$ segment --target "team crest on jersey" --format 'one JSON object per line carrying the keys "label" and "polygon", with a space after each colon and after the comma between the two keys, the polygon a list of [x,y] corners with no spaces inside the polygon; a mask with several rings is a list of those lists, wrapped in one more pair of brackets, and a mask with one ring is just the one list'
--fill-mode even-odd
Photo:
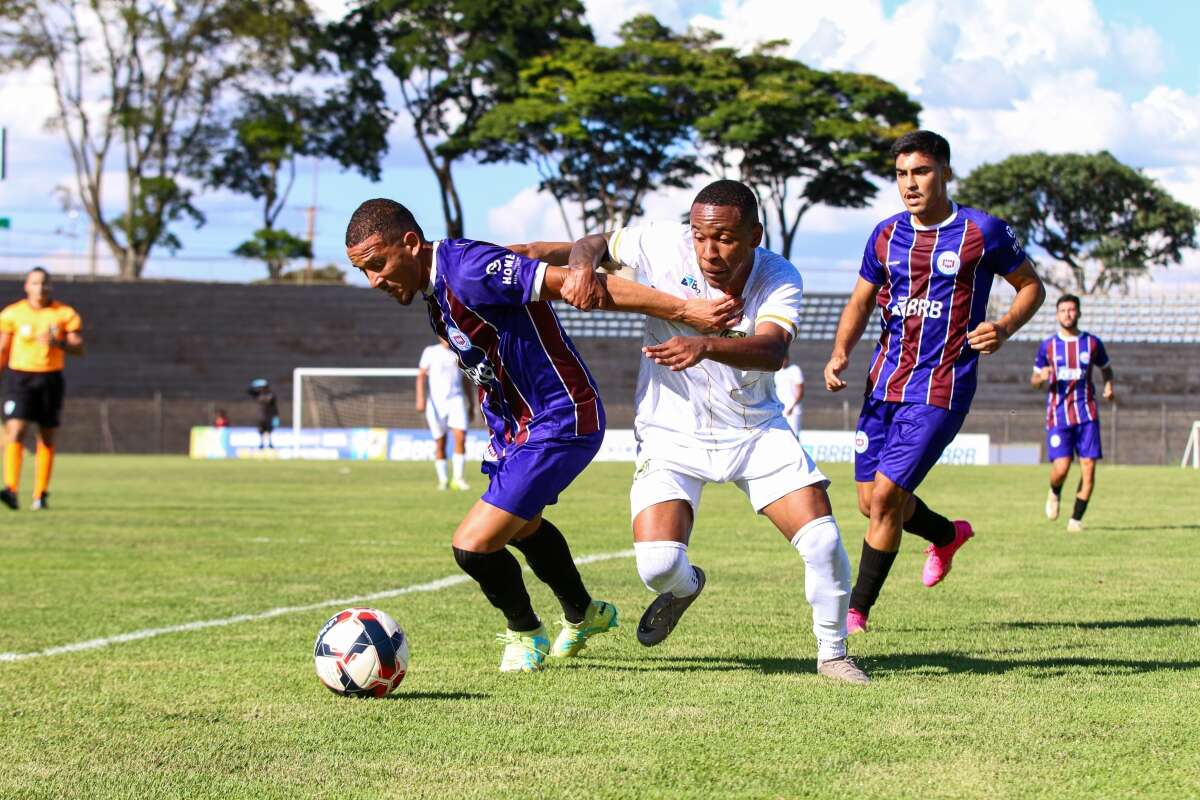
{"label": "team crest on jersey", "polygon": [[1079,359],[1081,363],[1085,365],[1090,362],[1090,352],[1084,351],[1079,353]]}
{"label": "team crest on jersey", "polygon": [[869,437],[864,431],[859,430],[855,432],[854,443],[854,449],[857,454],[865,453],[869,445]]}
{"label": "team crest on jersey", "polygon": [[957,253],[951,251],[947,251],[939,254],[936,260],[936,266],[938,271],[942,274],[948,276],[954,276],[958,271],[961,264],[960,259]]}
{"label": "team crest on jersey", "polygon": [[453,347],[460,351],[465,352],[471,348],[472,344],[468,336],[458,328],[451,326],[447,328],[447,339]]}
{"label": "team crest on jersey", "polygon": [[699,294],[700,292],[700,287],[697,280],[692,276],[689,275],[682,277],[681,284],[691,289],[694,293]]}

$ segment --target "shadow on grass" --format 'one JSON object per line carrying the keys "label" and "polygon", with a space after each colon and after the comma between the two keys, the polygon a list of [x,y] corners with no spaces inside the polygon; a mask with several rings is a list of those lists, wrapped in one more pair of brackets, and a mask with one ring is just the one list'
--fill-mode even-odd
{"label": "shadow on grass", "polygon": [[1200,626],[1200,619],[1188,618],[1140,618],[1128,620],[1109,620],[1066,622],[1034,621],[1004,622],[999,624],[1005,628],[1028,629],[1074,628],[1099,630],[1114,629],[1162,628],[1173,627],[1195,627]]}
{"label": "shadow on grass", "polygon": [[461,701],[466,700],[486,700],[491,698],[491,694],[481,693],[459,692],[423,691],[406,691],[402,688],[388,695],[381,699],[391,701],[447,700]]}

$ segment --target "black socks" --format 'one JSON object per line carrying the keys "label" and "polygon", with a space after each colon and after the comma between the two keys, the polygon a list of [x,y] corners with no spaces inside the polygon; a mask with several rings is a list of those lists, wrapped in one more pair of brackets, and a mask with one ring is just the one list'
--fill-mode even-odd
{"label": "black socks", "polygon": [[1056,497],[1061,498],[1062,488],[1062,484],[1056,486],[1051,483],[1050,488],[1052,492]]}
{"label": "black socks", "polygon": [[455,561],[467,574],[477,581],[490,603],[505,615],[509,630],[524,632],[535,630],[542,624],[533,609],[521,575],[521,568],[516,558],[506,549],[491,553],[478,553],[453,547]]}
{"label": "black socks", "polygon": [[850,607],[867,615],[874,604],[898,554],[876,550],[864,540],[857,579],[850,598]]}
{"label": "black socks", "polygon": [[1087,508],[1089,501],[1076,497],[1072,517],[1075,521],[1081,521]]}
{"label": "black socks", "polygon": [[953,542],[955,535],[955,529],[953,523],[945,517],[929,509],[919,497],[914,496],[915,509],[908,521],[904,523],[902,530],[918,535],[938,547],[943,547]]}
{"label": "black socks", "polygon": [[523,539],[510,541],[511,545],[523,553],[530,568],[539,579],[550,587],[560,602],[566,621],[579,624],[583,619],[592,600],[574,563],[567,543],[561,532],[548,520],[543,519],[538,530]]}

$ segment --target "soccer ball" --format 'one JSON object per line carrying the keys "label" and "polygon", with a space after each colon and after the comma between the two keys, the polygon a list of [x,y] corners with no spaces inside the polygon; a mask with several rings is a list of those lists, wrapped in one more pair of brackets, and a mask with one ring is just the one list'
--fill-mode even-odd
{"label": "soccer ball", "polygon": [[370,608],[349,608],[333,616],[322,626],[317,634],[314,651],[316,673],[321,682],[334,693],[344,696],[367,696],[382,697],[394,690],[402,681],[406,673],[409,651],[407,638],[394,619],[384,612]]}

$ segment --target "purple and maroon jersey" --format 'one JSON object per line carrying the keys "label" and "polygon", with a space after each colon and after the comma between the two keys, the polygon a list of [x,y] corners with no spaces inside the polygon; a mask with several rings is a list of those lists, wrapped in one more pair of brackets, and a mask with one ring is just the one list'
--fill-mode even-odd
{"label": "purple and maroon jersey", "polygon": [[511,447],[531,439],[587,435],[604,429],[605,419],[596,384],[548,302],[539,300],[546,265],[493,244],[463,239],[448,239],[435,242],[430,283],[424,292],[434,332],[449,342],[462,370],[478,387],[480,403],[491,435],[491,446],[499,458]]}
{"label": "purple and maroon jersey", "polygon": [[935,227],[916,226],[907,211],[880,222],[868,239],[859,275],[879,287],[877,301],[881,314],[881,333],[871,361],[865,394],[883,401],[927,404],[966,414],[975,392],[978,355],[966,342],[967,333],[985,319],[989,294],[994,276],[1008,274],[1024,263],[1026,256],[1008,224],[977,209],[954,205],[951,217]]}
{"label": "purple and maroon jersey", "polygon": [[1047,430],[1098,420],[1098,412],[1095,389],[1092,378],[1092,367],[1107,368],[1110,362],[1103,343],[1095,336],[1082,331],[1078,337],[1063,336],[1059,333],[1044,340],[1040,345],[1035,362],[1035,369],[1052,367],[1047,398],[1046,425]]}

